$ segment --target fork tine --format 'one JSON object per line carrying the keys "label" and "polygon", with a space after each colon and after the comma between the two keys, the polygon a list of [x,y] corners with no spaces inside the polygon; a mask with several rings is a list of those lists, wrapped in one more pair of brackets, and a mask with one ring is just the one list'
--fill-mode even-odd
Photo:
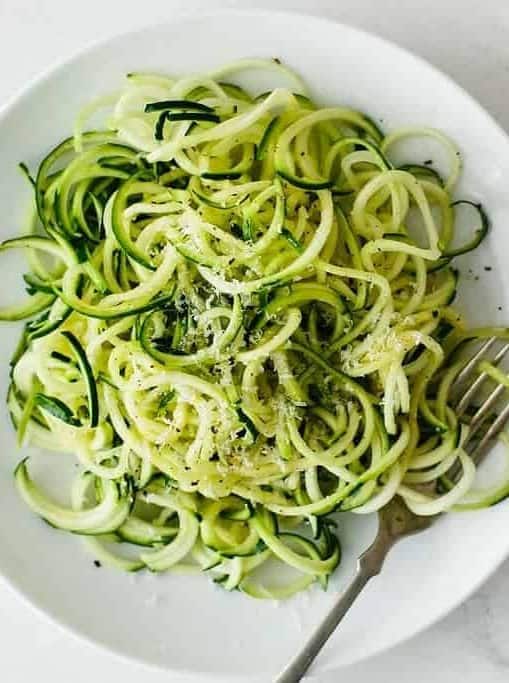
{"label": "fork tine", "polygon": [[459,388],[474,370],[478,363],[486,354],[496,341],[496,337],[491,337],[485,342],[465,365],[456,377],[452,385],[451,390],[455,390]]}
{"label": "fork tine", "polygon": [[[490,411],[507,387],[498,383],[476,411],[470,421],[468,421],[469,429],[468,435],[463,447],[467,449],[474,462],[479,463],[490,450],[491,441],[500,433],[509,419],[509,403],[493,421],[482,438],[472,449],[468,448],[474,435],[490,416]],[[458,375],[452,386],[456,389],[472,375],[479,361],[483,359],[496,341],[494,337],[487,340],[466,364]],[[488,377],[487,373],[481,372],[463,395],[457,405],[455,411],[459,418],[463,415],[470,404],[471,400]],[[497,366],[509,351],[509,341],[498,352],[490,362]],[[461,472],[461,465],[457,462],[449,469],[448,476],[454,481]]]}
{"label": "fork tine", "polygon": [[474,449],[470,453],[470,457],[478,464],[486,455],[490,450],[490,443],[503,429],[509,418],[509,403],[503,410],[490,427],[484,436]]}
{"label": "fork tine", "polygon": [[486,399],[476,412],[468,424],[469,424],[469,438],[471,438],[478,430],[485,420],[489,415],[490,408],[494,405],[506,388],[504,385],[497,385],[493,391]]}
{"label": "fork tine", "polygon": [[[482,371],[464,394],[456,407],[455,411],[458,417],[461,417],[465,412],[469,405],[472,398],[477,392],[487,378],[487,374]],[[467,364],[460,374],[462,374],[467,366],[470,366],[469,372],[465,376],[474,370],[477,364],[485,354],[487,350],[491,349],[492,344],[485,344],[471,360]],[[509,350],[509,343],[506,343],[499,351],[491,362],[496,366],[503,359]],[[493,338],[488,341],[494,341],[494,338]],[[484,404],[480,407],[483,408]]]}

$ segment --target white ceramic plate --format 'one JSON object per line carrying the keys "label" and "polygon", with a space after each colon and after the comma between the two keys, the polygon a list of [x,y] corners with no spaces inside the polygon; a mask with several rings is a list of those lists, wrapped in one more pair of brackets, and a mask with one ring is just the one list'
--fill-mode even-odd
{"label": "white ceramic plate", "polygon": [[[29,193],[17,170],[16,163],[24,159],[32,168],[48,149],[70,132],[75,111],[93,96],[115,88],[123,74],[135,69],[179,73],[202,70],[242,56],[277,56],[302,73],[320,102],[345,104],[371,113],[387,130],[406,124],[439,126],[460,143],[466,166],[460,190],[487,207],[494,225],[489,239],[474,256],[459,263],[463,276],[461,302],[476,323],[503,322],[509,300],[509,270],[504,266],[509,248],[507,221],[509,214],[509,142],[502,130],[465,92],[432,67],[391,44],[348,27],[307,16],[258,12],[229,12],[184,19],[111,39],[70,60],[27,88],[0,116],[1,239],[19,231]],[[15,493],[11,476],[20,457],[6,413],[3,409],[0,426],[3,453],[0,462],[0,568],[3,575],[35,605],[63,625],[113,651],[183,674],[203,671],[222,681],[247,675],[266,681],[303,642],[336,595],[315,591],[280,606],[251,600],[239,593],[228,594],[199,577],[139,575],[135,577],[95,568],[75,537],[51,530],[27,510]],[[350,664],[396,644],[440,618],[474,591],[509,553],[509,505],[502,504],[490,510],[469,515],[447,517],[422,536],[407,540],[393,550],[382,574],[366,590],[319,659],[315,672]],[[355,557],[373,534],[375,520],[344,517],[341,532],[345,556],[334,586],[342,585],[352,571]],[[0,338],[2,396],[7,388],[9,357],[19,330],[5,325]],[[21,264],[9,255],[2,262],[3,291],[16,290]],[[482,266],[494,267],[488,274]]]}

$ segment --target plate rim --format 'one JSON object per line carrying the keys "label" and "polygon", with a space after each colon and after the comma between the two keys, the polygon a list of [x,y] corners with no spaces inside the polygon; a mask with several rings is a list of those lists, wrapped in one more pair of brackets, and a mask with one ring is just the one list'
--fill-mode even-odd
{"label": "plate rim", "polygon": [[[400,54],[403,59],[410,61],[442,80],[450,89],[466,100],[509,145],[509,134],[490,112],[463,86],[447,73],[423,57],[385,37],[333,17],[320,15],[311,12],[251,7],[247,8],[219,8],[202,10],[198,8],[175,9],[172,15],[160,21],[151,21],[138,26],[111,32],[101,38],[85,41],[83,45],[50,62],[44,69],[36,73],[10,95],[0,108],[0,128],[4,117],[36,88],[67,68],[78,60],[120,38],[126,38],[188,21],[226,16],[243,17],[253,16],[269,20],[274,17],[306,20],[325,26],[334,26],[364,40],[371,41]],[[164,672],[168,675],[182,677],[190,682],[204,675],[211,681],[223,682],[246,681],[263,681],[264,674],[253,675],[242,673],[237,674],[210,672],[201,670],[191,671],[180,668],[168,668],[161,664],[128,653],[104,642],[52,613],[34,601],[3,572],[0,565],[0,581],[26,605],[44,620],[53,624],[64,634],[98,649],[105,654],[156,672]],[[361,663],[406,643],[442,620],[466,601],[486,583],[509,557],[509,544],[489,569],[477,578],[465,593],[454,599],[442,610],[432,615],[390,644],[376,645],[370,652],[347,663],[332,664],[321,669],[322,673],[332,673]]]}

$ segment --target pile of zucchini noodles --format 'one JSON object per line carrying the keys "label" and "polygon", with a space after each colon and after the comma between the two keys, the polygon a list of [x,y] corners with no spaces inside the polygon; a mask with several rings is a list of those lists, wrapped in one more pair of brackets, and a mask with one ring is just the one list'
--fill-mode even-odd
{"label": "pile of zucchini noodles", "polygon": [[[454,351],[466,339],[494,334],[493,328],[469,332],[451,304],[458,280],[451,259],[478,246],[487,231],[488,221],[480,205],[451,199],[461,162],[454,144],[435,129],[404,129],[385,136],[366,114],[342,107],[320,108],[308,98],[301,80],[277,60],[243,60],[210,73],[181,79],[133,72],[120,92],[93,102],[79,115],[73,135],[50,152],[32,179],[36,206],[29,234],[2,242],[1,251],[24,248],[31,268],[25,276],[28,302],[0,310],[1,320],[28,319],[13,360],[8,404],[20,443],[76,456],[80,466],[67,507],[55,502],[30,478],[27,458],[16,468],[16,486],[30,508],[56,527],[82,535],[99,562],[127,570],[185,568],[206,573],[227,590],[238,588],[255,597],[284,598],[319,580],[323,586],[341,558],[332,511],[375,512],[398,494],[414,512],[424,515],[494,503],[502,488],[470,494],[476,467],[460,446],[462,429],[448,402],[448,390],[459,368]],[[442,144],[449,156],[449,175],[444,179],[429,165],[395,166],[390,157],[394,143],[412,136],[430,137]],[[270,71],[287,85],[255,96],[229,81],[244,69]],[[104,130],[84,132],[89,117],[106,109]],[[276,583],[267,566],[283,563],[292,573]],[[455,482],[444,476],[455,462],[461,462],[462,476]],[[423,493],[420,485],[441,481],[440,493]],[[455,224],[458,205],[467,210],[468,223]]]}

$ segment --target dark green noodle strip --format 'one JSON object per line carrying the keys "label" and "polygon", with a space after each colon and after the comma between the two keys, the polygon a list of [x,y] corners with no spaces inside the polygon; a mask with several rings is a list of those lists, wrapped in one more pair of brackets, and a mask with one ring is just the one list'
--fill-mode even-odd
{"label": "dark green noodle strip", "polygon": [[40,393],[35,394],[35,404],[45,412],[58,419],[72,426],[79,426],[80,424],[68,406],[64,402],[57,398]]}
{"label": "dark green noodle strip", "polygon": [[[238,589],[255,598],[285,598],[316,583],[325,588],[342,555],[332,512],[374,513],[398,495],[419,515],[487,507],[507,497],[509,474],[481,492],[472,488],[476,469],[462,448],[464,429],[451,406],[450,390],[465,350],[486,337],[508,338],[507,328],[470,329],[451,305],[459,285],[453,259],[477,247],[488,233],[488,219],[480,204],[456,198],[453,192],[461,167],[455,144],[435,129],[399,129],[385,135],[367,114],[339,106],[321,107],[311,101],[300,78],[279,61],[253,59],[190,78],[172,79],[154,74],[132,73],[106,117],[108,130],[83,132],[95,103],[79,114],[74,134],[44,157],[33,182],[37,211],[28,234],[1,243],[0,252],[22,248],[30,267],[22,279],[28,295],[22,304],[0,308],[1,320],[27,320],[12,359],[7,405],[20,443],[65,453],[79,464],[69,507],[58,505],[33,482],[26,459],[15,470],[16,486],[30,508],[53,526],[80,535],[98,562],[121,570],[161,572],[195,565],[227,591]],[[411,137],[431,138],[448,153],[449,171],[443,178],[428,164],[412,160],[396,169],[391,145]],[[257,96],[228,81],[247,67],[277,73],[278,87]],[[281,576],[290,568],[293,578],[275,584],[267,568],[273,563]],[[492,380],[505,386],[509,380],[498,368],[484,367]],[[479,220],[468,232],[462,207]],[[451,469],[460,463],[461,478],[452,480]],[[129,545],[130,557],[118,550]],[[114,533],[117,547],[106,541]]]}
{"label": "dark green noodle strip", "polygon": [[61,333],[68,341],[76,358],[77,363],[87,388],[88,401],[89,407],[90,427],[95,429],[98,425],[99,417],[99,405],[97,389],[93,371],[83,348],[78,340],[72,332],[67,330]]}
{"label": "dark green noodle strip", "polygon": [[164,128],[165,124],[168,119],[166,111],[163,111],[159,116],[155,125],[154,130],[154,138],[159,141],[163,140],[164,134]]}
{"label": "dark green noodle strip", "polygon": [[153,112],[165,111],[179,109],[200,111],[210,113],[215,112],[212,108],[199,102],[188,100],[164,100],[162,101],[152,102],[145,105],[144,111],[148,113]]}
{"label": "dark green noodle strip", "polygon": [[399,170],[402,170],[410,172],[418,178],[430,179],[436,182],[441,186],[443,186],[444,182],[441,176],[436,170],[429,166],[422,165],[416,164],[404,164],[406,165],[398,166]]}
{"label": "dark green noodle strip", "polygon": [[[29,342],[47,335],[56,330],[65,322],[72,312],[72,308],[68,307],[57,299],[50,310],[38,318],[27,323],[26,328],[26,334]],[[51,313],[55,314],[50,316]]]}
{"label": "dark green noodle strip", "polygon": [[230,172],[203,172],[200,177],[205,179],[220,180],[236,180],[240,178],[242,174],[239,172]]}
{"label": "dark green noodle strip", "polygon": [[23,162],[20,162],[18,165],[25,178],[27,179],[32,186],[33,188],[36,185],[35,180],[32,176],[27,165]]}
{"label": "dark green noodle strip", "polygon": [[300,241],[294,237],[290,231],[283,227],[281,234],[288,242],[294,249],[300,253],[303,251],[303,247]]}
{"label": "dark green noodle strip", "polygon": [[163,139],[164,135],[164,128],[166,121],[175,122],[181,121],[204,122],[208,122],[219,123],[220,119],[216,114],[205,111],[195,111],[181,112],[163,111],[158,118],[154,130],[154,138],[159,141]]}
{"label": "dark green noodle strip", "polygon": [[442,253],[445,258],[452,258],[472,251],[477,248],[486,237],[488,233],[490,224],[489,219],[481,204],[477,204],[473,202],[465,200],[458,200],[451,203],[451,207],[463,205],[468,205],[474,208],[478,212],[480,220],[480,224],[479,228],[475,230],[474,236],[471,241],[460,247],[448,249]]}
{"label": "dark green noodle strip", "polygon": [[170,121],[185,121],[204,122],[208,122],[219,123],[220,119],[219,116],[213,113],[203,112],[171,112],[171,111],[167,113],[167,119]]}

